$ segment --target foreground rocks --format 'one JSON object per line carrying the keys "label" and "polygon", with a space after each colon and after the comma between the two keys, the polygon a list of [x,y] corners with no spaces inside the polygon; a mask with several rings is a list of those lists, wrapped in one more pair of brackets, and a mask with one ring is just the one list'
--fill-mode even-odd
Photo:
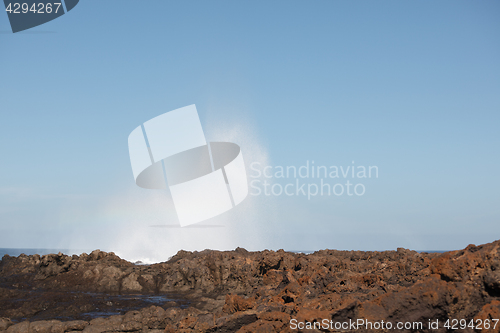
{"label": "foreground rocks", "polygon": [[[121,259],[112,253],[94,251],[90,255],[68,256],[60,254],[11,257],[5,255],[0,264],[0,331],[15,332],[144,332],[160,330],[167,332],[291,332],[291,321],[311,323],[324,321],[344,322],[360,319],[371,321],[410,322],[421,322],[426,326],[430,320],[439,320],[441,326],[431,332],[448,332],[443,325],[447,319],[486,320],[500,319],[500,241],[441,254],[419,253],[403,249],[395,251],[373,252],[326,250],[307,255],[278,251],[247,252],[244,248],[223,252],[215,251],[189,252],[181,251],[167,262],[148,266],[138,266]],[[500,332],[500,322],[495,329],[475,329],[479,332]],[[432,331],[425,327],[412,331]],[[337,331],[350,331],[351,327]],[[475,331],[470,327],[464,331]],[[363,332],[362,327],[355,332]]]}

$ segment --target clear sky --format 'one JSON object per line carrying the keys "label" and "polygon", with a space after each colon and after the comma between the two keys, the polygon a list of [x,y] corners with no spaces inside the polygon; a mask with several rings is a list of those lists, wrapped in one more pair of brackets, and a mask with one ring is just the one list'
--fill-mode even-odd
{"label": "clear sky", "polygon": [[[138,1],[81,1],[71,12],[49,23],[12,35],[6,13],[0,14],[0,157],[0,247],[96,249],[114,251],[128,259],[164,260],[178,250],[231,249],[239,246],[254,250],[283,248],[287,250],[347,249],[382,250],[403,247],[419,250],[450,250],[500,239],[499,173],[500,157],[500,2],[494,1]],[[195,103],[208,140],[226,140],[240,144],[247,167],[253,162],[274,166],[326,165],[335,166],[378,166],[379,178],[351,180],[366,185],[365,195],[355,196],[250,196],[234,209],[205,223],[222,227],[191,228],[151,227],[175,224],[166,191],[147,191],[134,185],[126,138],[135,127],[159,114]],[[285,185],[291,180],[273,179],[269,181]],[[344,183],[345,179],[327,180]]]}

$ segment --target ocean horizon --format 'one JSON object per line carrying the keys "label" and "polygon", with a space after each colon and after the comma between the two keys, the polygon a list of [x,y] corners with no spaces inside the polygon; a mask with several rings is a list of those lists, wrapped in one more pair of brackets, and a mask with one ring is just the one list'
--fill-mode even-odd
{"label": "ocean horizon", "polygon": [[52,254],[56,254],[60,252],[67,255],[80,254],[85,252],[90,253],[83,250],[57,249],[36,248],[0,248],[0,259],[5,255],[14,256],[16,257],[22,254],[29,255],[33,255],[37,254],[41,255]]}
{"label": "ocean horizon", "polygon": [[[83,253],[90,254],[93,250],[62,249],[35,248],[0,248],[0,260],[4,255],[8,255],[13,257],[17,257],[22,254],[29,255],[34,255],[36,254],[41,255],[62,253],[66,255],[79,255]],[[436,253],[442,253],[454,250],[443,251],[427,250],[416,250],[417,252]],[[310,251],[293,251],[286,251],[288,252],[310,254],[320,250]],[[396,249],[391,250],[369,250],[372,251],[376,251],[380,252],[385,251],[395,251]],[[110,250],[105,252],[111,252]]]}

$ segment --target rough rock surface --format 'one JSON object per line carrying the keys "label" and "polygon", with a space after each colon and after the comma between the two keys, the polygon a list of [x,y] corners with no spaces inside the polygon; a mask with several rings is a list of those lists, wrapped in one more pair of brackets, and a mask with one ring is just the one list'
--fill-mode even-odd
{"label": "rough rock surface", "polygon": [[[290,320],[318,325],[324,320],[341,323],[361,319],[373,322],[422,322],[423,328],[412,331],[449,332],[443,325],[449,319],[466,319],[468,324],[491,321],[490,329],[465,328],[464,332],[500,332],[500,322],[493,329],[494,319],[500,319],[500,240],[492,243],[479,246],[471,245],[464,250],[442,253],[423,253],[402,249],[396,251],[372,252],[324,250],[309,255],[282,251],[249,252],[241,248],[224,252],[208,250],[197,252],[180,251],[167,262],[145,266],[137,266],[114,255],[96,250],[89,255],[69,256],[58,254],[11,257],[5,255],[0,263],[0,331],[15,332],[150,332],[293,332]],[[307,332],[334,331],[363,332],[367,327],[319,330],[317,326]],[[440,328],[431,330],[427,327],[429,320],[439,321]]]}

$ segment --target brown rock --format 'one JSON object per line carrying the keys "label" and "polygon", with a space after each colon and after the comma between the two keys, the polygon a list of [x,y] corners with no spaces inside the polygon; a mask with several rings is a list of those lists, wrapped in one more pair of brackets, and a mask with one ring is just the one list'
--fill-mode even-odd
{"label": "brown rock", "polygon": [[122,317],[122,321],[119,327],[119,330],[125,332],[138,331],[142,329],[143,325],[142,323],[143,317],[142,313],[138,311],[130,311],[123,315]]}
{"label": "brown rock", "polygon": [[27,321],[26,321],[10,326],[6,332],[9,333],[29,333],[29,329],[30,323]]}
{"label": "brown rock", "polygon": [[53,326],[60,323],[60,321],[54,320],[50,321],[37,321],[30,323],[29,332],[32,333],[51,333],[52,331]]}
{"label": "brown rock", "polygon": [[0,331],[8,330],[6,329],[14,324],[13,323],[9,318],[0,318]]}
{"label": "brown rock", "polygon": [[138,280],[139,275],[137,273],[133,272],[123,279],[122,286],[122,291],[127,292],[138,292],[142,291],[142,287]]}
{"label": "brown rock", "polygon": [[141,310],[142,318],[143,316],[142,324],[146,327],[150,329],[164,329],[166,325],[166,311],[162,308],[158,306],[152,306]]}
{"label": "brown rock", "polygon": [[[474,323],[477,324],[481,323],[480,328],[475,331],[480,331],[484,333],[496,333],[500,332],[500,321],[494,321],[494,319],[500,319],[500,300],[494,300],[491,302],[483,306],[480,312],[475,315],[474,319]],[[494,326],[496,322],[496,327]]]}
{"label": "brown rock", "polygon": [[244,312],[238,312],[231,315],[219,318],[216,321],[216,327],[217,325],[216,332],[235,332],[241,328],[254,322],[257,321],[257,315],[249,310]]}
{"label": "brown rock", "polygon": [[[337,320],[364,318],[374,320],[426,321],[439,318],[487,319],[497,315],[500,298],[500,241],[478,246],[472,245],[463,250],[437,254],[419,253],[408,250],[377,252],[322,250],[309,255],[276,251],[249,252],[245,250],[188,252],[181,251],[166,263],[137,266],[123,260],[112,253],[94,251],[90,255],[70,256],[61,255],[5,257],[0,262],[0,316],[16,321],[28,317],[34,325],[31,330],[27,322],[13,325],[10,320],[0,320],[0,325],[12,331],[28,331],[62,333],[66,331],[83,331],[88,332],[162,330],[176,332],[245,332],[288,332],[290,318],[311,321],[329,318]],[[102,292],[115,294],[121,292],[150,294],[175,293],[187,298],[168,303],[163,300],[160,307],[129,297],[116,297],[111,299]],[[123,308],[138,309],[123,315],[71,324],[46,321],[58,316],[82,320],[86,312],[111,312]]]}
{"label": "brown rock", "polygon": [[227,313],[234,313],[240,311],[244,311],[252,308],[255,304],[255,299],[245,299],[237,295],[229,294],[226,297],[225,303],[223,307],[223,311]]}
{"label": "brown rock", "polygon": [[85,327],[89,325],[89,323],[85,321],[79,320],[76,321],[58,322],[56,322],[52,327],[52,333],[61,333],[71,331],[80,331],[84,330]]}
{"label": "brown rock", "polygon": [[194,328],[195,330],[203,332],[208,330],[214,327],[215,325],[215,321],[214,314],[208,313],[206,314],[201,314],[197,316],[196,324],[195,324]]}
{"label": "brown rock", "polygon": [[280,332],[284,325],[280,322],[270,322],[262,320],[258,320],[254,322],[249,324],[242,327],[237,331],[235,332],[240,333],[269,333]]}

